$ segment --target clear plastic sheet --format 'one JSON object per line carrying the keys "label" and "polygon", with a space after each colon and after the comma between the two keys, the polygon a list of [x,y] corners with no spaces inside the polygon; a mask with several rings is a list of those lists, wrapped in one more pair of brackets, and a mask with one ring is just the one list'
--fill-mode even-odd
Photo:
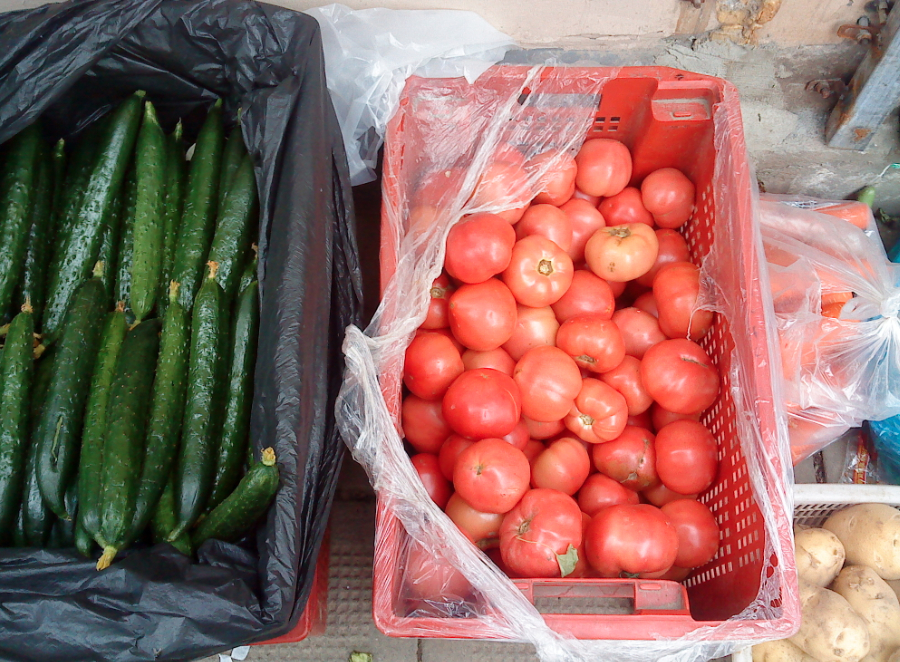
{"label": "clear plastic sheet", "polygon": [[[709,241],[709,251],[703,262],[704,306],[716,310],[735,334],[719,364],[727,367],[726,386],[733,404],[734,453],[755,500],[761,522],[758,574],[746,583],[759,588],[728,621],[693,623],[683,636],[668,637],[641,630],[640,617],[615,632],[624,640],[631,629],[650,641],[579,641],[554,632],[516,584],[464,536],[428,496],[404,448],[399,410],[404,352],[427,311],[431,282],[441,273],[447,232],[465,214],[513,209],[527,205],[552,162],[526,170],[527,178],[511,179],[502,162],[521,157],[526,161],[550,149],[576,152],[594,122],[602,90],[622,72],[614,69],[590,69],[567,77],[562,68],[499,68],[474,85],[436,81],[412,98],[401,98],[405,136],[427,150],[402,145],[406,173],[394,172],[391,158],[385,159],[382,237],[382,302],[367,330],[349,326],[344,344],[347,367],[337,410],[339,425],[355,459],[364,466],[379,498],[375,559],[375,619],[380,628],[397,617],[408,625],[402,636],[474,637],[519,640],[534,644],[542,660],[707,660],[746,646],[746,641],[789,637],[800,623],[793,557],[789,454],[777,370],[777,345],[766,329],[774,326],[765,273],[760,271],[762,252],[735,90],[724,83],[722,102],[711,107],[708,168],[703,175],[711,184],[703,213],[716,223],[712,239],[689,238],[689,242]],[[665,76],[685,77],[674,71],[653,69]],[[739,594],[740,579],[732,579],[732,589]],[[596,586],[605,580],[576,580]],[[391,572],[378,574],[390,562]]]}
{"label": "clear plastic sheet", "polygon": [[[764,198],[759,207],[764,248],[769,267],[781,351],[784,389],[789,416],[793,460],[796,464],[865,420],[880,420],[900,413],[900,296],[898,267],[888,261],[877,232],[873,235],[840,218]],[[823,315],[823,302],[841,300],[853,294],[840,309],[838,318]]]}

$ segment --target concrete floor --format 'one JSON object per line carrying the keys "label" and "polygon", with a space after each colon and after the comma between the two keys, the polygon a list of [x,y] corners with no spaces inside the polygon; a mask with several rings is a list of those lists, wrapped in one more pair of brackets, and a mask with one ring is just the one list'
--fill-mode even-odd
{"label": "concrete floor", "polygon": [[[664,65],[720,76],[732,81],[740,89],[748,148],[759,179],[769,192],[806,194],[842,199],[866,184],[877,183],[876,204],[892,214],[900,214],[900,170],[889,170],[879,182],[878,175],[888,164],[900,161],[897,112],[882,126],[866,154],[826,148],[822,134],[827,114],[833,102],[803,89],[807,81],[817,78],[849,77],[864,54],[863,49],[853,44],[780,50],[770,47],[753,49],[711,42],[668,40],[649,50],[621,50],[598,52],[525,51],[509,55],[511,61],[528,62],[555,55],[562,63],[608,65]],[[529,662],[537,659],[529,646],[518,644],[387,638],[376,630],[371,621],[371,554],[373,535],[373,494],[361,469],[349,460],[340,482],[332,520],[329,614],[326,634],[295,644],[252,648],[248,659],[261,662],[325,661],[345,662],[354,651],[371,653],[375,662],[444,662],[450,660],[487,660]],[[377,183],[356,189],[360,247],[366,276],[367,314],[371,314],[377,299],[377,266],[379,189]]]}

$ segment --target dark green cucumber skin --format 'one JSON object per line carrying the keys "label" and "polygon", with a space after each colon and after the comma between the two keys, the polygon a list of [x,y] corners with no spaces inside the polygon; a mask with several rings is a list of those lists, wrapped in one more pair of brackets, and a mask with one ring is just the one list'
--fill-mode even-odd
{"label": "dark green cucumber skin", "polygon": [[26,462],[25,483],[23,487],[22,496],[23,526],[26,544],[30,547],[43,547],[47,544],[55,517],[42,498],[38,484],[36,465],[37,465],[37,445],[32,441]]}
{"label": "dark green cucumber skin", "polygon": [[220,212],[212,245],[210,249],[209,260],[218,263],[217,279],[227,298],[232,299],[236,296],[241,276],[242,261],[250,245],[253,223],[257,217],[258,199],[252,159],[246,154],[234,176],[233,181]]}
{"label": "dark green cucumber skin", "polygon": [[159,352],[153,389],[144,456],[132,530],[133,538],[141,534],[152,516],[154,508],[171,475],[178,448],[184,411],[190,341],[190,317],[174,295],[170,301],[163,324]]}
{"label": "dark green cucumber skin", "polygon": [[35,195],[33,204],[24,262],[16,302],[20,308],[28,299],[33,310],[35,328],[39,330],[46,290],[47,270],[51,248],[50,244],[53,218],[54,172],[50,154],[42,147],[37,158],[34,186]]}
{"label": "dark green cucumber skin", "polygon": [[6,534],[13,529],[19,509],[26,458],[29,430],[29,400],[33,369],[33,313],[23,311],[14,318],[9,328],[0,369],[0,545],[11,542]]}
{"label": "dark green cucumber skin", "polygon": [[104,443],[109,402],[112,390],[112,384],[124,339],[127,331],[124,311],[115,311],[107,315],[91,379],[90,393],[87,401],[79,462],[78,494],[80,506],[78,514],[78,524],[90,535],[96,538],[100,533],[101,515],[100,511],[101,485],[98,477],[102,475]]}
{"label": "dark green cucumber skin", "polygon": [[207,278],[198,294],[193,312],[188,381],[180,453],[175,469],[176,527],[170,535],[170,541],[188,530],[201,515],[211,492],[214,477],[217,445],[218,402],[219,380],[222,374],[221,337],[223,332],[224,298],[221,289],[214,279]]}
{"label": "dark green cucumber skin", "polygon": [[104,316],[107,306],[101,281],[95,277],[85,282],[75,294],[60,333],[47,393],[38,422],[34,440],[37,445],[37,472],[41,494],[49,507],[60,518],[69,518],[65,509],[64,496],[78,464],[79,443],[94,362],[98,351]]}
{"label": "dark green cucumber skin", "polygon": [[166,182],[166,195],[164,217],[163,262],[159,287],[158,301],[159,315],[163,316],[169,300],[168,296],[182,215],[184,190],[186,182],[187,163],[185,157],[180,121],[167,143]]}
{"label": "dark green cucumber skin", "polygon": [[[152,538],[154,543],[168,542],[168,536],[175,527],[176,521],[174,508],[175,502],[173,479],[170,477],[165,486],[155,507],[151,521]],[[189,535],[182,534],[171,541],[172,546],[187,556],[191,556],[192,552]]]}
{"label": "dark green cucumber skin", "polygon": [[[68,520],[57,519],[54,526],[59,548],[70,548],[75,546],[75,536],[77,517]],[[66,493],[66,506],[67,512],[77,514],[78,510],[78,498],[77,479],[70,486]]]}
{"label": "dark green cucumber skin", "polygon": [[30,400],[30,422],[32,434],[36,428],[49,386],[50,380],[53,373],[53,364],[56,353],[56,346],[52,346],[45,351],[37,362],[33,379],[32,396]]}
{"label": "dark green cucumber skin", "polygon": [[135,142],[140,120],[142,95],[136,93],[121,103],[114,112],[98,143],[98,154],[71,229],[59,244],[50,268],[50,279],[43,325],[45,331],[52,339],[56,336],[70,302],[79,286],[89,278],[100,248],[104,218],[108,218],[110,206],[122,184]]}
{"label": "dark green cucumber skin", "polygon": [[78,523],[76,523],[74,534],[74,544],[79,553],[84,557],[90,559],[94,556],[94,538]]}
{"label": "dark green cucumber skin", "polygon": [[146,101],[143,120],[136,144],[135,164],[137,188],[133,230],[133,251],[131,269],[131,303],[137,321],[143,320],[151,313],[155,305],[163,258],[165,162],[167,154],[166,137],[157,119],[155,110],[151,102]]}
{"label": "dark green cucumber skin", "polygon": [[157,361],[160,325],[158,320],[147,320],[128,332],[122,346],[109,400],[103,457],[101,504],[101,537],[105,545],[121,549],[128,543],[133,519],[143,456],[145,427],[148,417],[154,370]]}
{"label": "dark green cucumber skin", "polygon": [[13,547],[20,548],[26,547],[28,545],[25,535],[23,514],[23,510],[21,504],[17,511],[17,516],[15,526],[12,535],[12,543]]}
{"label": "dark green cucumber skin", "polygon": [[238,482],[248,453],[248,435],[253,392],[253,384],[259,323],[259,296],[258,283],[253,282],[240,296],[236,306],[234,328],[232,333],[231,364],[226,403],[213,489],[207,508],[214,508],[230,494]]}
{"label": "dark green cucumber skin", "polygon": [[54,245],[58,246],[66,240],[72,228],[84,196],[84,192],[91,175],[97,153],[97,148],[101,133],[110,119],[108,116],[89,126],[77,140],[66,165],[66,171],[61,196],[58,220],[54,237]]}
{"label": "dark green cucumber skin", "polygon": [[116,280],[114,299],[125,303],[127,311],[131,312],[131,269],[133,254],[134,223],[137,197],[137,180],[135,170],[131,168],[127,175],[124,187],[121,214],[119,247],[117,257]]}
{"label": "dark green cucumber skin", "polygon": [[190,311],[202,280],[215,224],[219,174],[224,140],[221,113],[221,101],[218,101],[210,110],[199,134],[189,169],[181,224],[171,279],[181,284],[179,299],[184,307]]}
{"label": "dark green cucumber skin", "polygon": [[22,275],[35,195],[35,167],[42,144],[39,124],[33,123],[14,138],[7,154],[5,173],[0,184],[0,312],[8,311],[13,301],[13,295]]}
{"label": "dark green cucumber skin", "polygon": [[277,465],[268,466],[260,462],[252,467],[242,479],[235,490],[200,523],[191,535],[192,546],[196,549],[205,541],[213,538],[226,542],[233,542],[249,529],[267,510],[279,487],[279,473]]}
{"label": "dark green cucumber skin", "polygon": [[220,173],[218,192],[218,208],[222,209],[227,195],[229,191],[235,174],[242,160],[246,154],[246,149],[243,138],[240,122],[239,120],[232,129],[225,143],[224,147]]}
{"label": "dark green cucumber skin", "polygon": [[52,220],[48,236],[50,247],[54,244],[63,213],[63,202],[65,198],[65,190],[66,164],[67,160],[65,140],[61,138],[57,141],[52,152],[51,163],[53,188],[52,205]]}
{"label": "dark green cucumber skin", "polygon": [[100,277],[103,284],[107,300],[114,306],[116,302],[115,296],[116,292],[117,266],[123,208],[122,201],[124,192],[120,190],[111,206],[109,216],[104,222],[104,226],[100,249],[98,255],[98,261],[104,264],[103,272]]}
{"label": "dark green cucumber skin", "polygon": [[251,284],[257,281],[257,274],[258,264],[257,251],[251,247],[245,259],[245,263],[238,288],[238,296]]}

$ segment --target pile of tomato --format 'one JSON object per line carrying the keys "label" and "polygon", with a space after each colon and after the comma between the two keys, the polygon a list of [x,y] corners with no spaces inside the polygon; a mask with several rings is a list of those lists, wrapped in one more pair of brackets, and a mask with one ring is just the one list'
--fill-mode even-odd
{"label": "pile of tomato", "polygon": [[694,209],[695,185],[674,167],[655,170],[633,188],[631,154],[622,142],[604,139],[586,140],[577,155],[544,154],[529,162],[505,162],[487,172],[476,194],[488,199],[491,190],[541,164],[554,163],[530,205],[497,213],[477,213],[459,220],[447,237],[444,273],[433,283],[427,316],[405,354],[402,425],[415,467],[431,497],[470,540],[484,550],[512,577],[638,577],[683,580],[691,569],[708,563],[718,551],[719,531],[713,514],[696,497],[714,484],[718,470],[716,441],[699,419],[718,397],[721,376],[698,341],[711,329],[713,313],[696,309],[701,278],[680,230]]}

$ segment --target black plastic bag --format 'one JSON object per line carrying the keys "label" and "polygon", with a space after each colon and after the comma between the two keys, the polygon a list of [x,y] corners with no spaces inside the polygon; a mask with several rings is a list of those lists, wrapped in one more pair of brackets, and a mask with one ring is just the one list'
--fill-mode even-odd
{"label": "black plastic bag", "polygon": [[136,89],[146,90],[167,130],[183,117],[188,140],[194,138],[205,111],[218,96],[225,100],[225,117],[233,118],[239,105],[243,110],[243,133],[255,162],[260,195],[260,275],[262,311],[251,434],[255,447],[275,447],[283,484],[253,547],[207,542],[194,563],[167,545],[132,549],[103,573],[71,551],[0,549],[0,659],[44,662],[189,660],[284,633],[296,622],[306,604],[343,454],[343,446],[334,426],[333,408],[343,368],[340,346],[345,326],[357,322],[361,294],[350,185],[341,135],[326,88],[318,24],[306,15],[250,1],[84,0],[0,15],[0,141],[8,139],[41,115],[51,137],[72,137]]}

